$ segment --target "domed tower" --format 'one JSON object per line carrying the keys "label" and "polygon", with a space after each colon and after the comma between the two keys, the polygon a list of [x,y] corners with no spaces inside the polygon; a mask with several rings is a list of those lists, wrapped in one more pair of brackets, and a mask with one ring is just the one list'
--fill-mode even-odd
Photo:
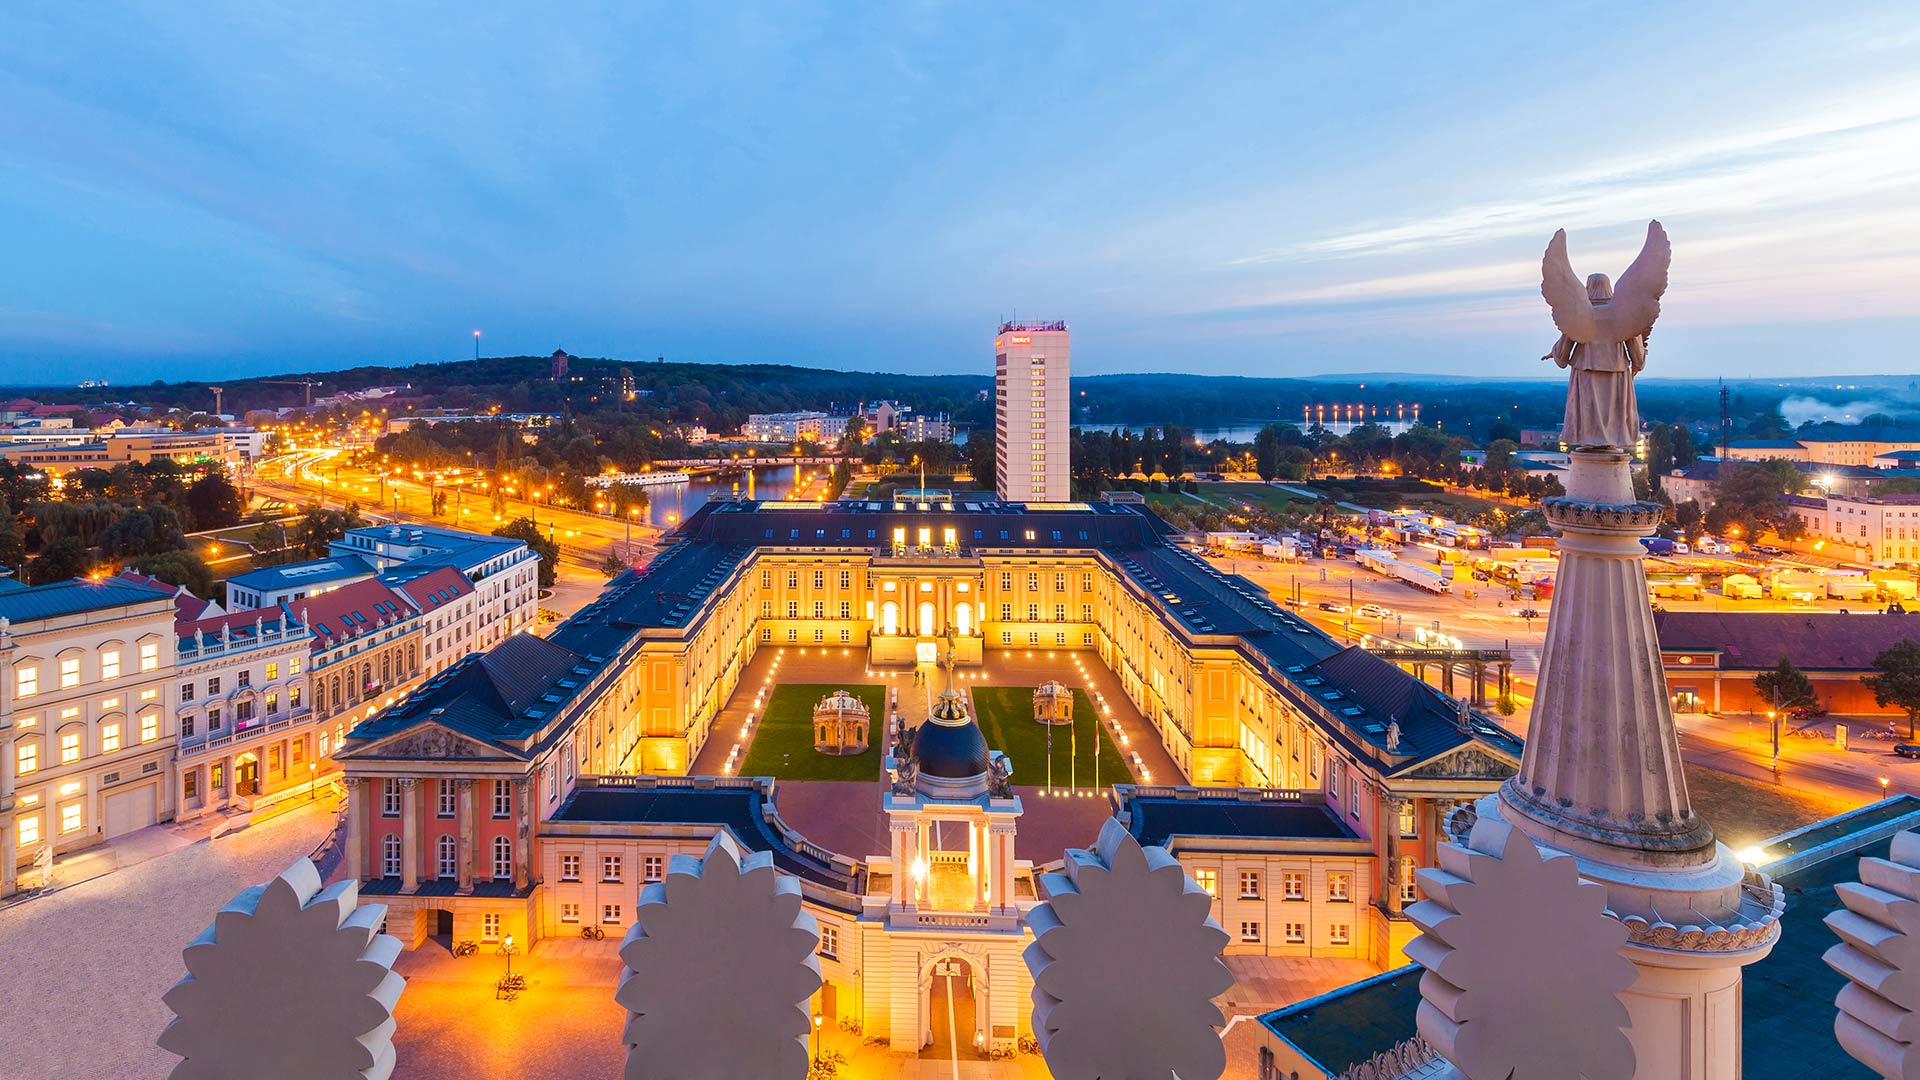
{"label": "domed tower", "polygon": [[970,714],[966,696],[950,686],[936,698],[928,720],[904,734],[889,765],[896,779],[882,799],[890,834],[892,863],[889,920],[897,925],[919,925],[923,913],[966,913],[1006,919],[1005,929],[1017,928],[1014,845],[1020,802],[1010,787],[1011,769],[1004,754],[989,750],[985,737]]}
{"label": "domed tower", "polygon": [[913,766],[914,790],[920,796],[931,799],[956,800],[974,799],[988,794],[991,768],[990,752],[983,734],[968,712],[964,697],[956,689],[948,688],[939,695],[928,722],[915,729],[910,758]]}

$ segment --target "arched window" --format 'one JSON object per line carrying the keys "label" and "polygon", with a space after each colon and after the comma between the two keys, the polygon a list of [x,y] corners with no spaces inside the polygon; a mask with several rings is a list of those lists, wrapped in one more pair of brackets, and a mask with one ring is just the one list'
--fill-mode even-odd
{"label": "arched window", "polygon": [[935,620],[935,606],[929,601],[919,604],[919,635],[924,636],[931,636],[938,632]]}
{"label": "arched window", "polygon": [[898,631],[899,609],[897,603],[888,600],[881,606],[881,634],[886,635],[895,635]]}
{"label": "arched window", "polygon": [[396,834],[388,833],[383,838],[383,876],[391,878],[401,876],[401,838]]}
{"label": "arched window", "polygon": [[315,695],[314,707],[316,712],[324,712],[326,704],[326,700],[325,685],[324,681],[316,680],[314,685]]}
{"label": "arched window", "polygon": [[417,673],[419,668],[419,664],[417,656],[417,651],[418,647],[417,643],[409,642],[407,650],[407,668],[410,673]]}
{"label": "arched window", "polygon": [[972,609],[970,603],[962,602],[955,607],[955,627],[958,635],[963,637],[970,636],[972,632]]}
{"label": "arched window", "polygon": [[342,699],[342,687],[340,675],[335,674],[332,679],[330,700],[334,702],[336,709]]}
{"label": "arched window", "polygon": [[512,853],[512,840],[505,836],[495,836],[493,843],[493,877],[497,880],[510,880],[513,876]]}
{"label": "arched window", "polygon": [[454,836],[442,833],[437,842],[437,873],[440,878],[451,879],[458,877],[457,858],[457,843]]}
{"label": "arched window", "polygon": [[373,669],[370,661],[363,664],[362,679],[362,692],[370,692],[374,685],[373,676]]}
{"label": "arched window", "polygon": [[383,654],[381,669],[383,685],[390,683],[392,678],[392,653]]}

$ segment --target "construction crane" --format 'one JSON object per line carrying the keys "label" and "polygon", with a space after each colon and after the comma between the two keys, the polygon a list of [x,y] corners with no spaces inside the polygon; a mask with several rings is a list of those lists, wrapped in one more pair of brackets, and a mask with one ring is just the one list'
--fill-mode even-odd
{"label": "construction crane", "polygon": [[324,385],[319,381],[301,380],[258,380],[264,384],[283,385],[302,385],[305,391],[305,406],[310,407],[312,403],[312,387]]}

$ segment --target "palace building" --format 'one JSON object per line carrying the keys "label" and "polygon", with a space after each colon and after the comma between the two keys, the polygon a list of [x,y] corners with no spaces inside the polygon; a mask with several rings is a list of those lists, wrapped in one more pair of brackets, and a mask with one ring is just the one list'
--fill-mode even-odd
{"label": "palace building", "polygon": [[953,502],[708,503],[643,570],[628,572],[545,638],[517,634],[485,654],[464,657],[348,736],[340,754],[350,793],[347,861],[363,892],[388,904],[390,929],[412,948],[436,933],[485,942],[576,934],[587,924],[624,934],[642,889],[676,853],[698,854],[721,827],[801,881],[808,908],[822,924],[823,1010],[854,1017],[904,1050],[925,1038],[933,972],[965,974],[979,1045],[1007,1043],[1028,1030],[1030,981],[1022,961],[1036,868],[1058,863],[1061,851],[1017,848],[1022,807],[1007,774],[1041,767],[988,752],[964,692],[942,695],[930,719],[896,746],[878,714],[871,733],[895,781],[878,805],[848,806],[891,841],[885,850],[829,851],[784,824],[771,778],[687,775],[759,650],[858,650],[873,669],[949,666],[960,678],[998,651],[1076,654],[1106,664],[1183,775],[1116,786],[1111,809],[1145,842],[1166,845],[1213,897],[1232,952],[1396,962],[1414,931],[1401,909],[1419,897],[1412,871],[1433,864],[1444,815],[1515,773],[1522,747],[1514,736],[1380,658],[1334,640],[1269,600],[1261,589],[1172,544],[1168,526],[1141,507],[1116,504],[1027,506],[959,495]]}

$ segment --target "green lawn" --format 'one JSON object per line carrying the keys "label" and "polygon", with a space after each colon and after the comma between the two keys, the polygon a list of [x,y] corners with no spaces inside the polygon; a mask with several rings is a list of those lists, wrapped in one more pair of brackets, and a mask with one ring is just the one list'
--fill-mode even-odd
{"label": "green lawn", "polygon": [[1270,485],[1244,482],[1201,483],[1199,494],[1210,501],[1238,507],[1239,503],[1252,503],[1274,513],[1286,511],[1291,503],[1294,512],[1301,511],[1312,501]]}
{"label": "green lawn", "polygon": [[[871,781],[880,779],[880,749],[885,739],[884,688],[878,685],[846,684],[776,684],[768,698],[764,714],[756,728],[739,774],[746,776],[768,776],[792,780]],[[860,755],[835,756],[818,753],[813,749],[812,710],[823,697],[843,688],[867,704],[872,719],[868,750]]]}
{"label": "green lawn", "polygon": [[[990,747],[1006,753],[1011,760],[1015,784],[1044,786],[1047,775],[1047,728],[1032,719],[1032,687],[975,687],[971,691],[978,722]],[[1083,689],[1074,688],[1074,734],[1063,725],[1053,731],[1053,781],[1062,788],[1075,773],[1081,786],[1092,785],[1094,777],[1095,708]],[[1108,730],[1099,732],[1099,780],[1102,785],[1129,782],[1131,776]],[[1069,749],[1077,740],[1077,755],[1070,758]]]}

